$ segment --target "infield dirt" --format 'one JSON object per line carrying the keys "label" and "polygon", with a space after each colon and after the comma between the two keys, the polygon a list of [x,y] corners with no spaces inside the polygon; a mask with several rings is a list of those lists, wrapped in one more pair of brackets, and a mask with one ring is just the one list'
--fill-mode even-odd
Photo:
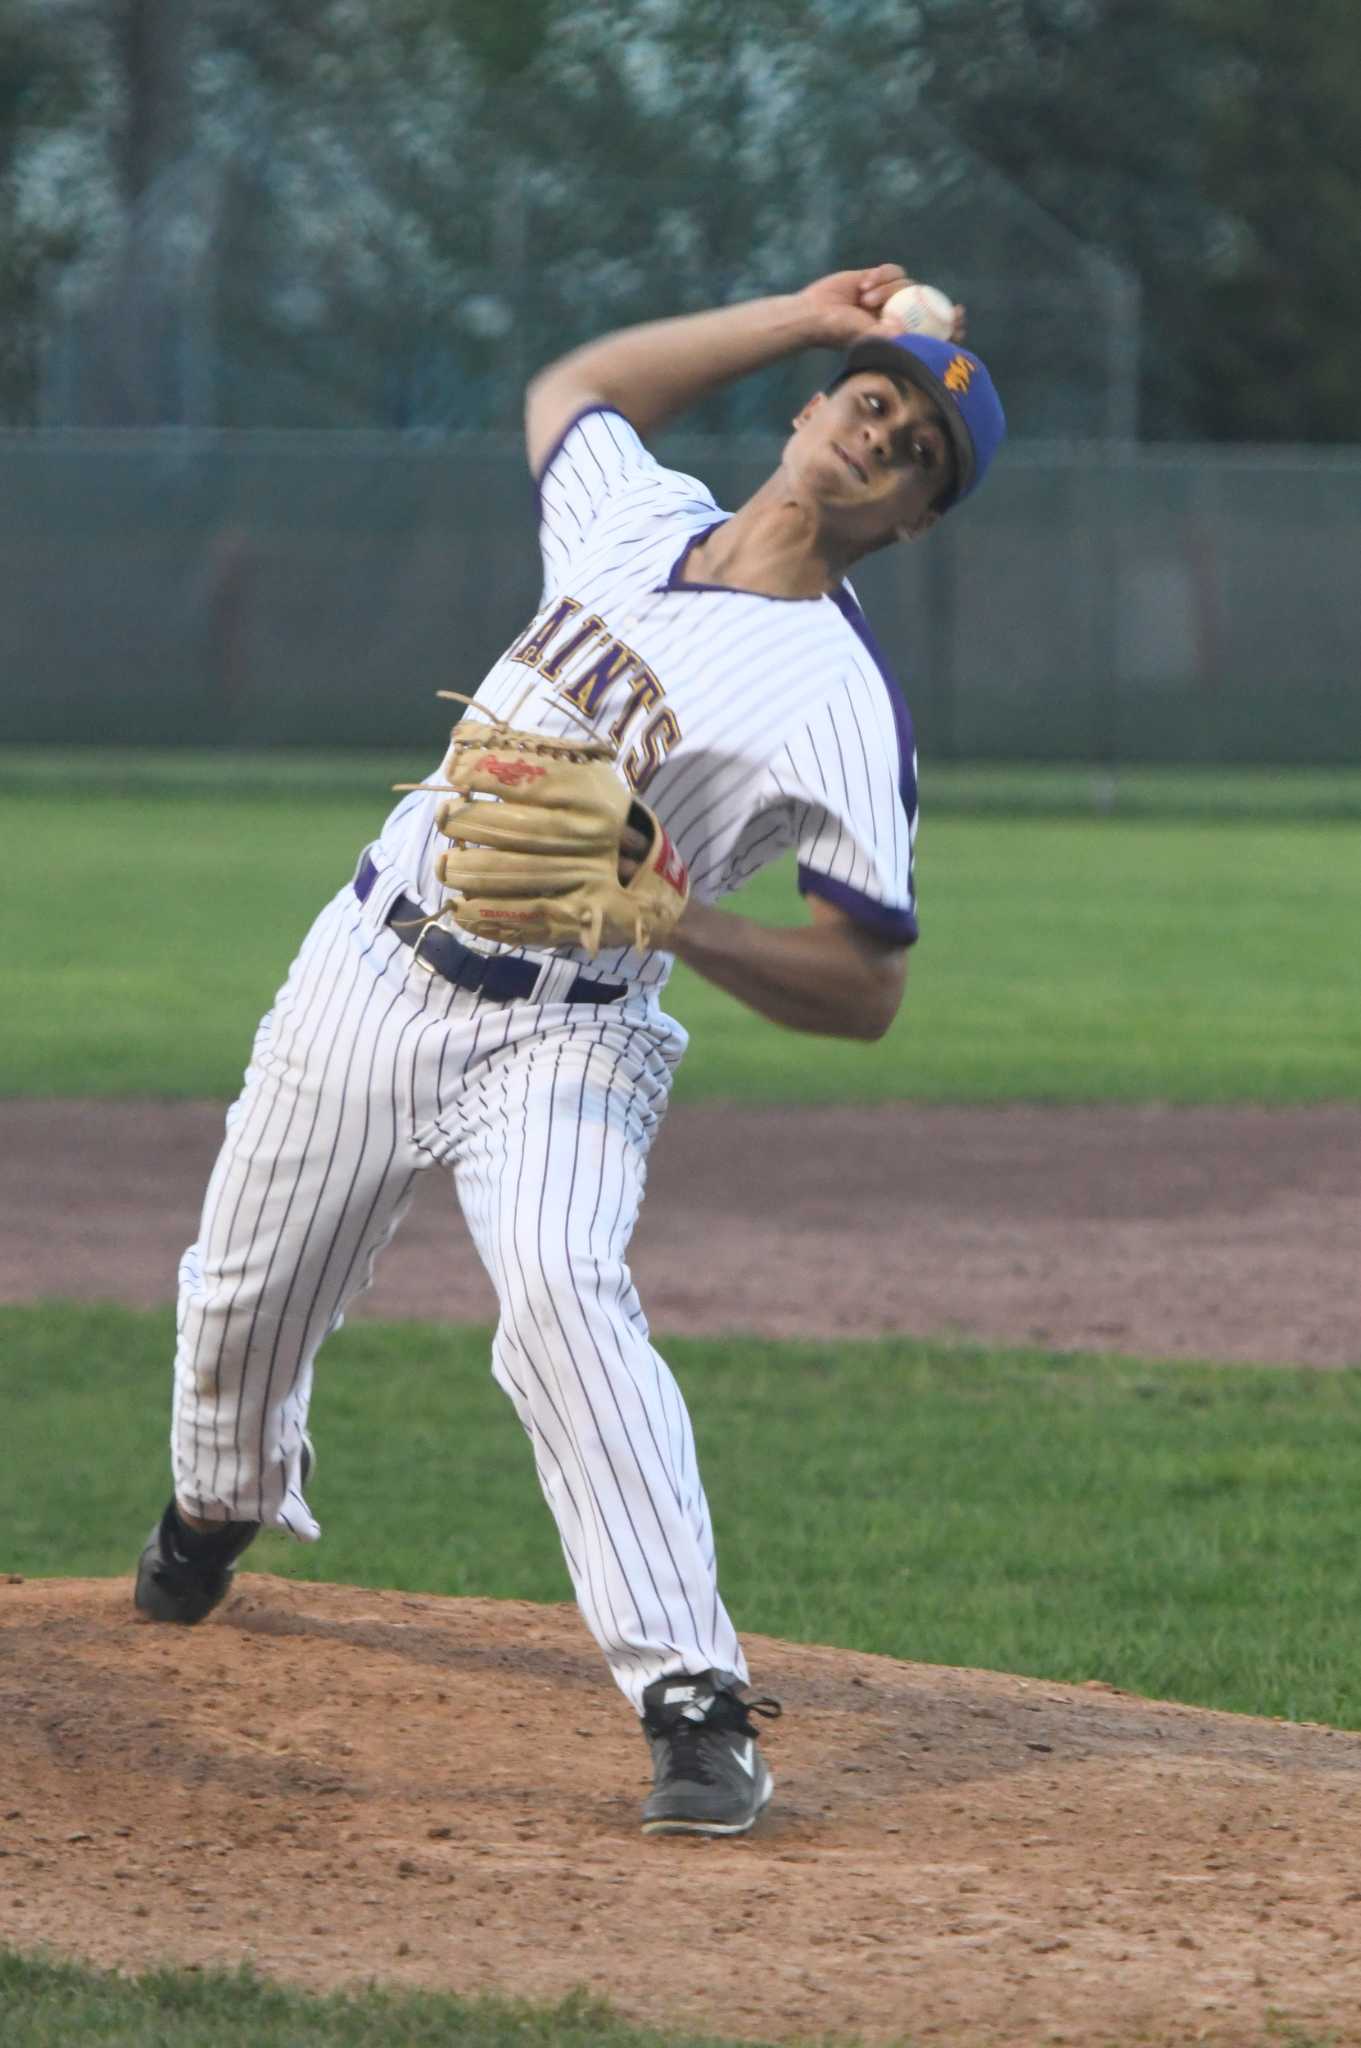
{"label": "infield dirt", "polygon": [[[642,1839],[636,1828],[647,1755],[574,1609],[369,1592],[244,1575],[232,1603],[194,1632],[136,1622],[127,1581],[0,1581],[0,1939],[127,1967],[241,1962],[319,1988],[368,1980],[552,1998],[583,1984],[640,2021],[762,2040],[829,2034],[989,2048],[1280,2041],[1273,2014],[1338,2045],[1361,2042],[1361,1736],[1139,1700],[1112,1692],[746,1638],[759,1689],[782,1698],[786,1718],[764,1731],[778,1799],[752,1838],[734,1844]],[[635,1266],[656,1327],[841,1335],[889,1331],[1335,1367],[1361,1360],[1354,1273],[1361,1205],[1361,1111],[929,1110],[676,1112],[660,1143]],[[167,1299],[221,1126],[215,1105],[0,1103],[0,1298]],[[490,1316],[491,1296],[434,1177],[364,1307],[385,1315]]]}
{"label": "infield dirt", "polygon": [[[673,1108],[655,1150],[632,1262],[648,1318],[660,1333],[760,1332],[780,1337],[903,1334],[1176,1357],[1326,1366],[1361,1363],[1357,1254],[1361,1238],[1361,1106],[1295,1109],[1047,1107],[949,1108],[894,1104],[862,1108],[745,1111],[730,1105]],[[222,1135],[222,1107],[204,1103],[0,1100],[0,1301],[79,1297],[149,1306],[171,1299],[179,1252],[195,1232],[204,1186]],[[352,1315],[494,1321],[495,1298],[458,1217],[445,1175],[423,1174],[413,1210]]]}
{"label": "infield dirt", "polygon": [[6,1760],[0,1938],[121,1966],[240,1963],[318,1988],[380,1980],[551,1999],[583,1984],[638,2021],[764,2039],[831,2032],[995,2048],[1026,2043],[1255,2042],[1273,2010],[1354,2043],[1361,2011],[1361,1737],[1138,1701],[1108,1692],[749,1639],[753,1666],[787,1711],[766,1733],[778,1803],[747,1841],[645,1840],[636,1830],[646,1753],[573,1609],[387,1594],[245,1576],[232,1603],[193,1633],[133,1621],[126,1581],[0,1584]]}

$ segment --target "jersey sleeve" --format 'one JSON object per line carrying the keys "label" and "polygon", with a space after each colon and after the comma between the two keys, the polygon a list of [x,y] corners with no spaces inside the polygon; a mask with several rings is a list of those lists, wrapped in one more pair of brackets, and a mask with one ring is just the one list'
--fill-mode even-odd
{"label": "jersey sleeve", "polygon": [[609,408],[592,407],[575,416],[551,451],[538,477],[540,547],[543,560],[546,593],[552,590],[605,508],[634,493],[644,493],[666,475],[624,416]]}
{"label": "jersey sleeve", "polygon": [[823,899],[888,941],[910,946],[918,937],[913,865],[917,816],[916,761],[906,706],[882,690],[854,689],[834,694],[785,744],[774,765],[774,781],[793,818],[800,893]]}

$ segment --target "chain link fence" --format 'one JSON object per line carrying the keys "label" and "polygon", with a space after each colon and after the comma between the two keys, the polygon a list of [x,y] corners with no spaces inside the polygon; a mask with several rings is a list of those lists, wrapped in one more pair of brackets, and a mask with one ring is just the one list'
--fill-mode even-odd
{"label": "chain link fence", "polygon": [[[935,758],[1115,762],[1332,762],[1361,760],[1361,582],[1352,572],[1361,521],[1361,456],[1139,446],[1140,308],[1137,282],[1101,249],[1081,241],[928,113],[908,39],[872,34],[854,95],[813,50],[772,50],[734,13],[726,56],[673,22],[651,38],[621,37],[610,10],[581,6],[549,78],[488,89],[429,24],[423,41],[339,34],[326,62],[251,6],[132,11],[143,40],[120,44],[95,0],[55,0],[50,12],[90,70],[83,117],[28,148],[11,181],[54,252],[35,300],[33,431],[0,434],[0,741],[432,746],[445,722],[433,692],[472,685],[537,602],[533,499],[515,430],[524,382],[540,364],[606,328],[782,289],[844,263],[896,256],[961,299],[1007,405],[1012,436],[985,493],[920,544],[866,562],[859,589]],[[734,505],[771,469],[790,416],[827,377],[828,358],[803,356],[713,397],[664,450]]]}
{"label": "chain link fence", "polygon": [[[432,439],[388,434],[61,431],[0,435],[0,742],[413,747],[418,759],[435,747],[448,718],[434,691],[472,686],[536,606],[539,588],[533,496],[517,436],[494,434]],[[980,496],[920,542],[867,560],[856,586],[913,708],[923,749],[938,759],[1190,763],[1361,763],[1361,578],[1361,453],[1135,449],[1012,443]],[[774,466],[778,437],[672,438],[660,451],[734,505]]]}

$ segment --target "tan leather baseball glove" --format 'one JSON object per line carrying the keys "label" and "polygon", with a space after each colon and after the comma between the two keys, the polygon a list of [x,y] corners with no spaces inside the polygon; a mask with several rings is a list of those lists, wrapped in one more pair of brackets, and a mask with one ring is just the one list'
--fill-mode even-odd
{"label": "tan leather baseball glove", "polygon": [[453,844],[436,860],[436,870],[452,895],[446,907],[464,930],[502,943],[535,947],[581,947],[593,955],[603,948],[664,946],[689,901],[687,867],[653,812],[633,796],[614,766],[614,750],[599,741],[558,738],[482,721],[476,710],[456,725],[444,766],[445,786],[454,792],[438,809],[437,827]]}

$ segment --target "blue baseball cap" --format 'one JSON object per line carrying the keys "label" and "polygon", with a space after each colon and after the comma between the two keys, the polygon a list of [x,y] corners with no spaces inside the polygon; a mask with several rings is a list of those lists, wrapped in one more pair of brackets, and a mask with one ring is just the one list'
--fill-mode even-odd
{"label": "blue baseball cap", "polygon": [[953,342],[923,335],[873,334],[853,345],[830,389],[859,371],[877,370],[906,379],[925,391],[937,405],[950,437],[956,465],[956,487],[939,509],[947,510],[971,494],[981,482],[1006,432],[1005,416],[989,372],[979,357]]}

